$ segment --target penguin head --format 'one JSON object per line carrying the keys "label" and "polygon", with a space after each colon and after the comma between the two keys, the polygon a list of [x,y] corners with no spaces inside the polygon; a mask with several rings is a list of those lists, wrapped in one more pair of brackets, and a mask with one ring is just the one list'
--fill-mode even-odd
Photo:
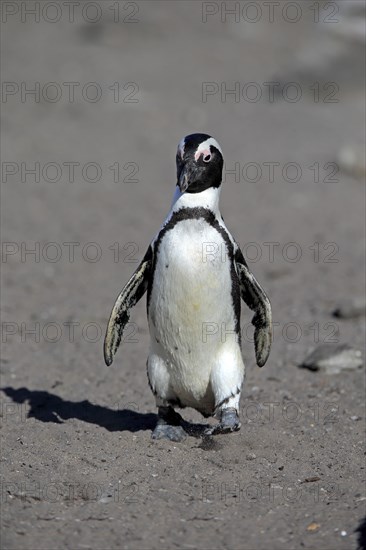
{"label": "penguin head", "polygon": [[222,178],[223,160],[222,151],[216,140],[207,134],[198,133],[188,135],[182,139],[178,146],[176,158],[177,172],[177,185],[182,193],[199,193],[211,187],[218,188],[221,184]]}

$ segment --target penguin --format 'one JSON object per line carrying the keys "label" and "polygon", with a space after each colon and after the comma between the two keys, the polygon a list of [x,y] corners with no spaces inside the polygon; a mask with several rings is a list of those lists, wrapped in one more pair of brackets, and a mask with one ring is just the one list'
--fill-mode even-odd
{"label": "penguin", "polygon": [[160,230],[149,246],[143,259],[117,298],[108,323],[104,344],[104,356],[107,366],[111,365],[130,315],[130,310],[147,291],[147,315],[151,341],[147,364],[148,381],[155,398],[159,417],[151,438],[183,441],[187,435],[183,427],[184,421],[175,408],[190,407],[200,412],[205,418],[214,416],[219,422],[203,431],[208,436],[240,430],[239,403],[244,380],[245,369],[241,351],[240,325],[241,299],[255,313],[253,318],[256,361],[259,367],[263,366],[268,358],[272,341],[272,317],[270,301],[250,270],[238,245],[227,228],[219,210],[219,200],[222,180],[223,156],[219,143],[208,134],[196,133],[187,136],[180,141],[176,153],[177,182],[171,209]]}

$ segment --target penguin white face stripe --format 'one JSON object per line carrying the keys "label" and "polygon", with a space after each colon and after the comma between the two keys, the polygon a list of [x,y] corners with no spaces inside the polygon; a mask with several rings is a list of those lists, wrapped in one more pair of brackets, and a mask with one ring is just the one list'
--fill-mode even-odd
{"label": "penguin white face stripe", "polygon": [[210,154],[210,145],[212,145],[218,149],[221,154],[222,154],[222,152],[221,148],[218,143],[215,139],[211,137],[200,144],[196,150],[194,157],[196,161],[197,161],[201,154],[204,153]]}

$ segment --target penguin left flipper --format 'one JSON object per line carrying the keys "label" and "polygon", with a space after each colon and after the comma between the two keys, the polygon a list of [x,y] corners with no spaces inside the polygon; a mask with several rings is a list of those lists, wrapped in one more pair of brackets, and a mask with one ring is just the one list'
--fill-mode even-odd
{"label": "penguin left flipper", "polygon": [[252,323],[255,327],[254,338],[255,343],[256,361],[259,367],[263,367],[269,356],[272,340],[272,315],[270,302],[266,294],[250,271],[241,250],[238,248],[235,254],[235,263],[240,285],[240,291],[241,297],[248,307],[255,312]]}
{"label": "penguin left flipper", "polygon": [[108,366],[112,364],[114,356],[120,344],[124,328],[129,320],[129,310],[139,301],[146,291],[148,286],[148,280],[151,272],[153,255],[151,245],[150,245],[142,261],[118,296],[112,310],[108,324],[104,342],[104,357],[105,361]]}

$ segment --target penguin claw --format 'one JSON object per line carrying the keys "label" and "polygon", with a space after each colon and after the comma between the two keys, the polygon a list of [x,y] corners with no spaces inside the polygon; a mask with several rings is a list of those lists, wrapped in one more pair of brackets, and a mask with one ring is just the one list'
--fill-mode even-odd
{"label": "penguin claw", "polygon": [[238,414],[236,410],[230,408],[222,411],[221,416],[221,421],[217,425],[208,427],[204,432],[205,436],[217,435],[218,434],[228,433],[240,430],[241,425]]}
{"label": "penguin claw", "polygon": [[176,442],[181,442],[185,440],[187,436],[187,434],[181,426],[176,426],[165,424],[158,424],[154,430],[152,434],[152,439],[165,439]]}
{"label": "penguin claw", "polygon": [[239,422],[233,426],[228,425],[221,423],[218,424],[214,426],[211,426],[204,431],[204,435],[207,436],[228,433],[241,430],[240,429],[241,425],[241,423]]}

